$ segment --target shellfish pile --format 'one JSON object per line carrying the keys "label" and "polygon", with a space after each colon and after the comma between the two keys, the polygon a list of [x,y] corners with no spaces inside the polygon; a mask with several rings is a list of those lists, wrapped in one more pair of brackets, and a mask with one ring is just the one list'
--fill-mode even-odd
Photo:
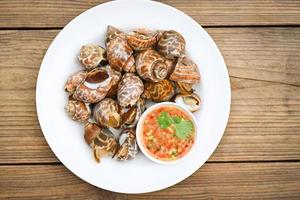
{"label": "shellfish pile", "polygon": [[[65,90],[69,96],[67,104],[65,108],[70,118],[84,124],[84,138],[86,142],[92,149],[94,154],[95,160],[99,162],[103,156],[111,156],[116,160],[122,161],[134,158],[138,152],[138,148],[136,138],[135,127],[140,117],[146,108],[145,103],[147,101],[159,102],[168,101],[173,101],[186,107],[193,112],[197,111],[200,107],[200,98],[197,94],[193,92],[193,85],[199,83],[200,77],[197,65],[189,58],[185,54],[185,39],[181,34],[173,30],[161,31],[154,31],[146,29],[137,29],[130,32],[126,33],[112,26],[108,26],[105,41],[106,48],[93,44],[85,45],[81,47],[78,58],[83,68],[69,77],[65,85]],[[121,131],[117,138],[111,129],[120,129]]]}

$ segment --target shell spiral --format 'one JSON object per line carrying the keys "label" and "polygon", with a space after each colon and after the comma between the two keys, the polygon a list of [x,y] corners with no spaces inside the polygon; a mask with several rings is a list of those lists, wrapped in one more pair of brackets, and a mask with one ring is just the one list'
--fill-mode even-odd
{"label": "shell spiral", "polygon": [[147,81],[152,82],[158,82],[166,78],[168,74],[168,67],[165,63],[165,59],[157,52],[153,50],[147,50],[138,54],[138,55],[136,59],[136,70],[140,77]]}
{"label": "shell spiral", "polygon": [[80,54],[78,57],[79,60],[82,64],[87,70],[90,70],[100,65],[100,63],[106,61],[106,60],[104,57],[105,53],[105,49],[97,45],[89,44],[91,45],[83,45],[80,50]]}
{"label": "shell spiral", "polygon": [[91,112],[89,106],[84,103],[80,101],[73,100],[69,100],[65,108],[65,109],[68,114],[74,121],[85,122],[89,119]]}

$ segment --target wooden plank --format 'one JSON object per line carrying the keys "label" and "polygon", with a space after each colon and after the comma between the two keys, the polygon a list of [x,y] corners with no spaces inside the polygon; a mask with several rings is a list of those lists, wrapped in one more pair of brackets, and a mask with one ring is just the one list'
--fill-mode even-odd
{"label": "wooden plank", "polygon": [[70,172],[64,167],[60,165],[8,166],[0,166],[0,199],[92,199],[114,200],[131,199],[179,199],[239,199],[300,199],[300,163],[225,163],[221,164],[217,163],[208,163],[190,177],[182,182],[165,190],[146,194],[130,195],[109,192],[90,185],[81,180]]}
{"label": "wooden plank", "polygon": [[282,83],[286,83],[300,86],[300,58],[299,54],[300,50],[300,28],[207,28],[208,33],[212,36],[219,48],[224,58],[229,70],[231,76],[254,79],[269,81],[273,81]]}
{"label": "wooden plank", "polygon": [[[300,66],[299,68],[300,58],[298,55],[300,51],[300,28],[208,28],[206,29],[213,38],[219,47],[226,62],[231,76],[252,79],[271,81],[296,85],[300,85]],[[13,30],[9,31],[0,31],[0,46],[7,51],[0,51],[0,74],[8,74],[0,79],[0,89],[19,89],[32,88],[35,84],[37,73],[44,54],[51,42],[57,34],[59,30],[40,30],[18,31]],[[33,77],[31,78],[25,78],[24,73]],[[15,84],[6,84],[10,82]]]}
{"label": "wooden plank", "polygon": [[[275,83],[250,80],[231,78],[232,90],[232,104],[230,118],[226,131],[221,143],[216,151],[209,161],[234,161],[257,160],[300,160],[300,87]],[[35,90],[2,90],[0,93],[0,111],[1,115],[0,120],[0,163],[20,163],[57,162],[56,158],[51,152],[45,141],[39,128],[36,114],[34,96]]]}
{"label": "wooden plank", "polygon": [[[218,0],[214,1],[206,0],[199,1],[195,0],[188,1],[174,0],[162,0],[161,2],[171,5],[181,10],[189,15],[202,25],[207,26],[257,25],[296,25],[300,24],[300,2],[293,0],[267,0],[263,1],[255,0],[242,0],[238,1],[232,0]],[[84,11],[96,5],[106,2],[105,0],[82,0],[78,1],[68,0],[53,0],[37,1],[25,0],[21,1],[17,0],[0,0],[0,27],[16,28],[33,27],[63,27],[72,19]]]}
{"label": "wooden plank", "polygon": [[[300,111],[299,101],[300,87],[283,84],[241,79],[232,77],[232,104],[230,120],[224,137],[216,152],[210,160],[215,161],[268,160],[297,160],[300,156],[300,134]],[[24,163],[57,162],[57,160],[47,145],[43,137],[38,124],[35,107],[35,87],[38,70],[43,56],[48,46],[58,31],[33,30],[29,31],[0,31],[0,46],[7,51],[0,51],[0,74],[6,75],[1,77],[0,82],[0,163]],[[232,29],[224,28],[219,29],[209,28],[209,33],[213,35],[222,52],[229,67],[230,75],[251,79],[259,79],[269,81],[275,81],[295,85],[299,85],[300,74],[298,65],[299,61],[297,54],[300,50],[298,39],[300,28],[236,28]],[[274,45],[279,53],[275,56],[269,53]],[[230,37],[233,33],[237,37]]]}

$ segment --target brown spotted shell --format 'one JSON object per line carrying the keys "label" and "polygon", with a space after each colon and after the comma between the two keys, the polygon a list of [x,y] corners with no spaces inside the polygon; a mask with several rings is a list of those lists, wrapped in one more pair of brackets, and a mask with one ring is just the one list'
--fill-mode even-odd
{"label": "brown spotted shell", "polygon": [[168,71],[168,67],[165,63],[165,60],[160,54],[153,50],[147,50],[138,54],[137,58],[136,59],[136,68],[137,72],[141,78],[147,81],[152,82],[158,82],[166,78]]}
{"label": "brown spotted shell", "polygon": [[78,57],[79,60],[82,64],[87,70],[90,70],[98,66],[103,65],[106,63],[105,53],[105,49],[97,45],[91,44],[89,45],[83,45],[80,50],[80,53]]}
{"label": "brown spotted shell", "polygon": [[118,128],[121,126],[121,117],[119,113],[119,106],[118,106],[117,102],[110,98],[106,98],[104,99],[95,105],[93,112],[93,116],[95,121],[100,125],[105,127],[109,127]]}
{"label": "brown spotted shell", "polygon": [[193,84],[181,82],[175,82],[176,88],[177,89],[177,93],[185,94],[189,94],[193,93]]}
{"label": "brown spotted shell", "polygon": [[117,37],[119,37],[123,39],[126,39],[126,34],[122,31],[113,26],[109,25],[108,24],[106,35],[105,44],[107,45],[108,42],[113,39]]}
{"label": "brown spotted shell", "polygon": [[108,65],[107,66],[107,71],[112,78],[112,85],[107,94],[106,97],[115,97],[117,94],[118,83],[120,82],[122,76],[120,72],[113,69]]}
{"label": "brown spotted shell", "polygon": [[132,73],[126,73],[122,78],[118,86],[118,90],[117,95],[118,102],[121,107],[125,107],[132,106],[138,101],[142,93],[143,93],[144,87],[142,80],[137,76]]}
{"label": "brown spotted shell", "polygon": [[75,121],[84,122],[88,121],[89,117],[90,117],[91,111],[88,105],[83,102],[74,100],[68,100],[68,102],[65,108],[65,109],[69,116],[71,118]]}
{"label": "brown spotted shell", "polygon": [[170,81],[166,79],[156,83],[151,83],[149,82],[145,83],[144,88],[144,92],[142,96],[143,98],[155,101],[156,102],[168,101],[173,97],[175,93],[175,89],[174,85],[175,84]]}
{"label": "brown spotted shell", "polygon": [[127,40],[130,46],[135,50],[139,51],[148,49],[155,45],[157,41],[157,36],[158,32],[154,32],[150,30],[146,29],[138,29],[131,32],[127,35]]}
{"label": "brown spotted shell", "polygon": [[129,160],[135,158],[138,152],[138,148],[136,140],[136,134],[134,129],[132,128],[126,128],[128,129],[124,129],[120,134],[118,138],[119,147],[114,156],[112,157],[115,159],[120,161],[124,161]]}
{"label": "brown spotted shell", "polygon": [[200,109],[201,101],[200,97],[195,93],[191,93],[193,94],[178,94],[175,99],[175,101],[176,103],[185,107],[191,111],[192,112],[194,112]]}
{"label": "brown spotted shell", "polygon": [[168,30],[170,31],[165,31],[160,38],[158,42],[157,47],[158,52],[162,54],[164,56],[169,59],[174,59],[172,58],[178,57],[184,54],[185,50],[185,41],[183,36],[177,32],[173,30]]}
{"label": "brown spotted shell", "polygon": [[122,128],[131,128],[135,127],[138,121],[142,114],[145,110],[146,109],[145,105],[145,101],[141,98],[140,98],[135,105],[131,107],[122,113]]}
{"label": "brown spotted shell", "polygon": [[182,57],[178,58],[178,61],[173,72],[170,76],[169,79],[177,82],[181,82],[185,83],[194,84],[198,83],[200,80],[200,74],[197,65],[190,59],[185,56],[180,56]]}
{"label": "brown spotted shell", "polygon": [[107,93],[110,89],[112,85],[112,78],[105,67],[100,67],[102,68],[96,68],[89,72],[84,82],[79,85],[73,95],[73,98],[77,100],[89,103],[95,103],[101,101],[105,97]]}
{"label": "brown spotted shell", "polygon": [[66,83],[64,89],[65,87],[65,91],[69,93],[69,95],[72,95],[75,91],[79,84],[81,84],[85,79],[88,73],[87,71],[79,71],[69,77]]}
{"label": "brown spotted shell", "polygon": [[107,43],[107,57],[108,61],[112,68],[116,70],[121,72],[123,70],[127,72],[133,72],[135,71],[134,62],[135,64],[134,59],[132,55],[133,54],[133,50],[132,49],[129,45],[126,40],[119,37],[116,37],[112,39]]}
{"label": "brown spotted shell", "polygon": [[95,159],[98,162],[100,162],[100,159],[105,156],[110,154],[113,155],[115,154],[118,147],[118,145],[116,140],[113,134],[108,129],[104,129],[98,126],[97,124],[89,122],[85,124],[84,133],[84,138],[87,144],[90,145],[93,150]]}
{"label": "brown spotted shell", "polygon": [[168,78],[173,71],[174,71],[177,61],[177,59],[165,59],[165,63],[167,66],[167,76]]}

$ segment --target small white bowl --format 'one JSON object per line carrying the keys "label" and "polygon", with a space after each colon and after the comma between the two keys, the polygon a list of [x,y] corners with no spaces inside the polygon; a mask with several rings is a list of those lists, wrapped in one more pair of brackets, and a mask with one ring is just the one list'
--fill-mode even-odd
{"label": "small white bowl", "polygon": [[[182,161],[187,157],[188,157],[190,153],[193,149],[196,144],[197,138],[197,131],[198,129],[196,119],[192,113],[184,107],[175,103],[171,102],[161,102],[163,103],[158,103],[150,107],[143,113],[138,122],[136,130],[136,136],[138,145],[141,150],[146,157],[155,162],[159,164],[175,164]],[[161,107],[165,107],[166,106],[174,106],[184,111],[192,120],[194,125],[195,131],[195,141],[191,148],[187,153],[186,155],[185,155],[181,158],[174,160],[169,161],[167,160],[160,160],[151,155],[145,148],[145,147],[142,140],[142,133],[143,123],[147,115],[154,110]]]}

